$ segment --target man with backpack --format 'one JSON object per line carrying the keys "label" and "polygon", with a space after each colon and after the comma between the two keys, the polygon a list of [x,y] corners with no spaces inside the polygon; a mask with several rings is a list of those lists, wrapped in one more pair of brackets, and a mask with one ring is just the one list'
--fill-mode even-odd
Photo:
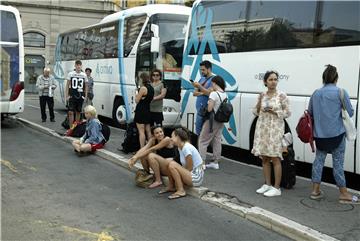
{"label": "man with backpack", "polygon": [[204,116],[206,113],[207,101],[208,103],[209,96],[212,90],[212,78],[216,75],[213,75],[212,70],[212,65],[210,61],[204,60],[206,61],[201,62],[200,65],[200,69],[202,77],[200,78],[199,82],[195,82],[191,81],[195,89],[193,93],[193,95],[197,97],[196,102],[196,109],[197,111],[195,127],[195,131],[197,135],[200,135],[201,130],[204,122],[205,121]]}
{"label": "man with backpack", "polygon": [[82,62],[79,60],[75,60],[75,70],[70,72],[67,77],[65,91],[65,99],[68,103],[68,116],[70,129],[74,121],[74,111],[75,113],[75,120],[80,121],[81,112],[84,100],[88,97],[87,85],[88,79],[85,73],[81,71],[82,66]]}

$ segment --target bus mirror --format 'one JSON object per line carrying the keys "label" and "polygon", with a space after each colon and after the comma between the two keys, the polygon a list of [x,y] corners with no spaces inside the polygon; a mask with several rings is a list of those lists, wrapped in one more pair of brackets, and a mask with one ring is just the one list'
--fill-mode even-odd
{"label": "bus mirror", "polygon": [[150,51],[153,53],[159,53],[160,39],[161,38],[156,37],[152,37],[151,40],[151,47]]}
{"label": "bus mirror", "polygon": [[159,26],[155,24],[151,24],[151,31],[153,32],[153,36],[158,38],[159,36]]}

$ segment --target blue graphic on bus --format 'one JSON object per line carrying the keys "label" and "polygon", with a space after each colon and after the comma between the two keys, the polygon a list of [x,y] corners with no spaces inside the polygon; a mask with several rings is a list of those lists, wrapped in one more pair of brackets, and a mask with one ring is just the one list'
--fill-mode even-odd
{"label": "blue graphic on bus", "polygon": [[58,38],[57,40],[55,52],[55,58],[54,73],[54,77],[55,79],[58,83],[58,89],[59,87],[62,102],[65,104],[64,90],[65,86],[65,76],[64,71],[61,65],[61,50],[60,39]]}
{"label": "blue graphic on bus", "polygon": [[[221,63],[221,60],[217,50],[216,43],[212,34],[211,27],[213,16],[213,10],[210,8],[205,8],[201,5],[194,6],[192,13],[191,31],[187,46],[184,53],[183,60],[183,68],[188,65],[193,67],[190,75],[190,79],[195,79],[198,73],[200,68],[199,64],[203,61],[203,58],[207,45],[210,50],[211,55],[214,60]],[[212,72],[224,78],[227,86],[231,86],[232,92],[226,92],[230,103],[236,96],[238,87],[235,78],[230,73],[220,66],[212,62]],[[236,136],[237,130],[234,115],[232,115],[228,124],[230,129],[224,127],[223,132],[223,136],[227,143],[234,144],[236,141],[233,136]],[[189,81],[182,78],[182,87],[186,90],[182,102],[181,109],[181,113],[183,113],[187,106],[190,94],[193,92],[193,86]],[[190,56],[190,52],[193,48],[196,57]],[[203,30],[202,36],[199,37],[198,28]],[[198,40],[201,39],[201,42]]]}

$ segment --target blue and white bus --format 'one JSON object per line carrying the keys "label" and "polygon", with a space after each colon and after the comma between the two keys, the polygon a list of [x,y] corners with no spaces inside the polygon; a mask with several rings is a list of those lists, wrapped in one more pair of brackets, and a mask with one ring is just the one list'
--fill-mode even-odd
{"label": "blue and white bus", "polygon": [[[196,80],[200,78],[199,63],[204,60],[212,61],[214,74],[221,75],[227,82],[227,94],[234,107],[234,114],[223,130],[223,144],[237,149],[250,150],[254,133],[255,125],[252,109],[256,103],[258,94],[265,90],[262,80],[264,73],[268,70],[275,70],[279,72],[279,89],[287,93],[290,99],[292,115],[286,120],[294,136],[294,147],[297,161],[305,163],[313,163],[314,155],[309,146],[304,144],[297,138],[295,129],[299,119],[308,105],[310,97],[314,90],[322,86],[322,72],[327,64],[335,65],[339,73],[338,85],[346,89],[349,93],[353,107],[356,111],[354,120],[359,129],[360,123],[359,93],[360,89],[359,73],[360,53],[360,21],[359,17],[360,1],[355,1],[203,1],[199,0],[194,3],[187,31],[183,61],[182,85],[184,89],[182,93],[181,124],[193,131],[196,113],[195,104],[195,98],[192,94],[193,90],[190,79]],[[348,142],[347,147],[344,167],[347,172],[360,174],[360,135],[358,134],[356,142]],[[332,162],[329,157],[326,161],[326,166],[331,167]]]}
{"label": "blue and white bus", "polygon": [[1,117],[2,119],[7,115],[17,114],[24,111],[24,57],[23,34],[21,21],[19,12],[15,7],[0,5],[0,18],[1,28],[0,32],[1,58],[0,84],[1,100],[0,104],[1,108]]}
{"label": "blue and white bus", "polygon": [[179,118],[181,83],[180,79],[182,63],[182,56],[186,26],[191,8],[177,5],[159,5],[149,5],[133,8],[115,13],[106,17],[98,24],[64,33],[59,35],[56,48],[54,73],[60,87],[55,94],[56,99],[65,104],[64,95],[65,79],[69,71],[73,70],[76,58],[82,60],[84,70],[87,66],[93,70],[92,75],[94,79],[94,97],[93,102],[99,115],[112,118],[121,124],[132,120],[135,107],[135,95],[139,85],[139,76],[144,71],[149,73],[154,67],[163,71],[163,79],[167,88],[167,93],[164,102],[164,126],[179,125]]}

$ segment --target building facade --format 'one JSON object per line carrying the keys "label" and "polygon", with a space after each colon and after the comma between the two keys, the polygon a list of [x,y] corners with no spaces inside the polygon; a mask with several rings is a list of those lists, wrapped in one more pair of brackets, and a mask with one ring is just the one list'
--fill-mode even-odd
{"label": "building facade", "polygon": [[59,34],[70,30],[87,26],[97,23],[105,16],[124,9],[149,4],[185,4],[189,0],[35,0],[31,1],[27,0],[3,0],[1,4],[16,7],[20,12],[23,26],[25,53],[25,90],[28,92],[37,92],[35,85],[37,77],[42,73],[44,67],[53,68],[56,43]]}
{"label": "building facade", "polygon": [[105,16],[117,11],[117,7],[113,1],[103,1],[73,0],[69,1],[55,0],[36,0],[34,1],[22,0],[1,1],[1,5],[9,5],[17,8],[21,15],[24,36],[25,56],[25,88],[26,92],[36,92],[35,84],[37,77],[42,73],[44,66],[53,68],[55,49],[58,34],[76,28],[84,27],[99,22]]}

